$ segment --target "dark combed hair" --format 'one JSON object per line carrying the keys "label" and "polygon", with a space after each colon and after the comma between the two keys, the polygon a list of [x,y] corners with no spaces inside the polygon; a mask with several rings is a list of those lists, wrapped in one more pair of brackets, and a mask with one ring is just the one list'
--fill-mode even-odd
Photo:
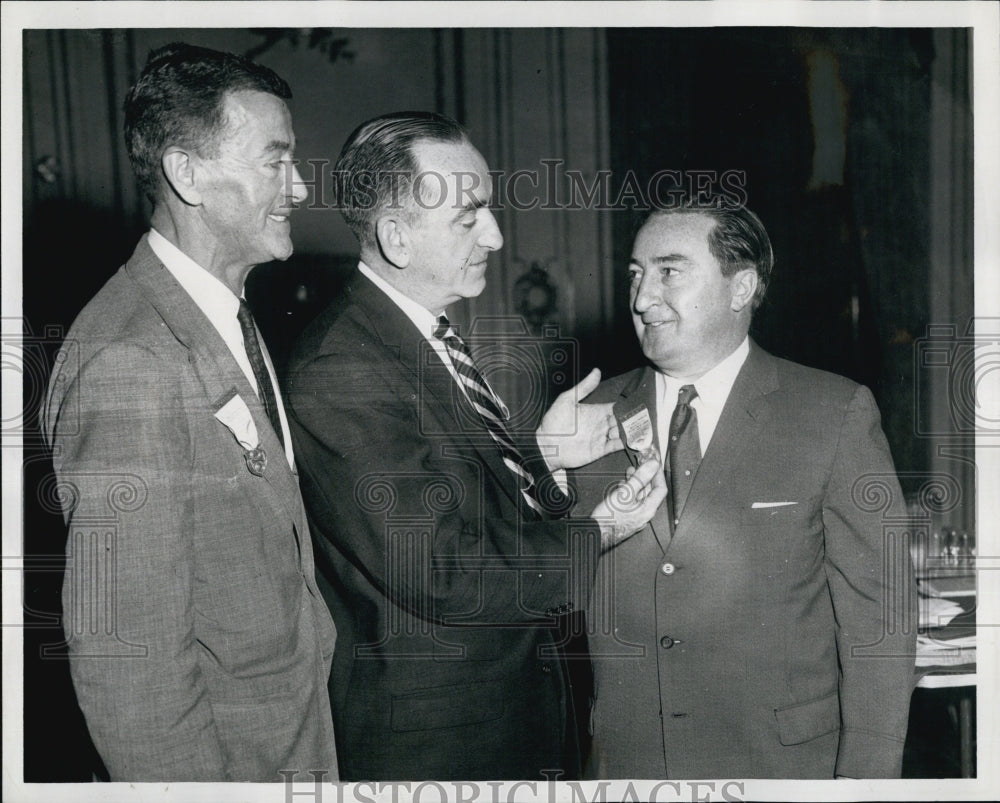
{"label": "dark combed hair", "polygon": [[220,136],[225,128],[224,101],[225,93],[243,90],[261,91],[286,100],[292,96],[289,85],[274,72],[241,56],[177,42],[151,51],[141,75],[129,91],[124,104],[124,128],[126,148],[134,171],[144,192],[155,202],[161,183],[161,157],[168,146],[178,146],[191,149],[209,158],[217,155]]}
{"label": "dark combed hair", "polygon": [[412,191],[418,167],[412,151],[413,144],[421,140],[454,143],[470,141],[466,130],[454,120],[439,113],[420,111],[402,111],[374,118],[360,125],[347,139],[336,164],[334,188],[335,202],[352,231],[363,246],[375,246],[375,224],[379,216],[394,203],[399,203],[404,215],[411,214],[413,206],[406,201]]}
{"label": "dark combed hair", "polygon": [[718,260],[723,276],[731,276],[740,270],[753,269],[757,275],[757,287],[752,303],[752,310],[758,309],[764,299],[774,265],[773,249],[768,235],[759,217],[747,207],[721,203],[718,198],[687,198],[678,205],[652,209],[639,222],[640,227],[652,218],[667,215],[700,214],[712,219],[716,224],[708,235],[709,252]]}

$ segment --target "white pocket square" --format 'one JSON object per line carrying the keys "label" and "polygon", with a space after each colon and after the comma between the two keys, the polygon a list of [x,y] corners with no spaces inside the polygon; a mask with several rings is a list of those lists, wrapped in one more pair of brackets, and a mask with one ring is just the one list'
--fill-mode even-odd
{"label": "white pocket square", "polygon": [[785,501],[781,502],[753,502],[750,509],[766,509],[790,506],[798,504],[798,502],[792,501]]}
{"label": "white pocket square", "polygon": [[230,430],[243,448],[249,450],[257,449],[259,442],[259,437],[251,414],[245,402],[237,392],[215,412],[214,416]]}

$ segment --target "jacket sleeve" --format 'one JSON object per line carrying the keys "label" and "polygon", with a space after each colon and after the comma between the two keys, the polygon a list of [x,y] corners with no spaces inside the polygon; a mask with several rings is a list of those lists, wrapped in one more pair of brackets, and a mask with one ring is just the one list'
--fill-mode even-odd
{"label": "jacket sleeve", "polygon": [[[290,375],[285,394],[314,535],[331,541],[379,591],[414,615],[440,623],[505,625],[521,623],[585,607],[595,572],[600,539],[598,524],[591,519],[530,521],[517,515],[513,505],[497,506],[499,490],[488,468],[460,436],[431,431],[417,383],[405,381],[394,363],[366,351],[320,355]],[[405,547],[405,523],[426,535]]]}
{"label": "jacket sleeve", "polygon": [[908,547],[900,532],[905,511],[903,497],[875,403],[868,389],[859,386],[847,409],[823,506],[825,568],[837,623],[837,642],[841,671],[840,689],[842,733],[835,773],[852,778],[899,777],[913,683],[917,623],[915,582]]}
{"label": "jacket sleeve", "polygon": [[113,780],[146,781],[226,781],[223,756],[197,662],[193,625],[192,586],[195,570],[191,521],[192,445],[169,357],[134,346],[112,345],[96,354],[75,377],[57,374],[53,381],[69,384],[58,408],[51,410],[48,426],[60,496],[68,529],[66,577],[63,590],[64,620],[74,685],[95,744]]}

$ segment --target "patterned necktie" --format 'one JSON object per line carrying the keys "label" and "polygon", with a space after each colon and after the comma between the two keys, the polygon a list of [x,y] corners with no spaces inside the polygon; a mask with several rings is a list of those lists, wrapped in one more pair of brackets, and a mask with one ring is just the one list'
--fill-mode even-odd
{"label": "patterned necktie", "polygon": [[245,300],[241,299],[237,317],[242,331],[245,348],[257,385],[264,408],[280,443],[284,446],[283,435],[274,388],[269,375],[258,339],[252,314]]}
{"label": "patterned necktie", "polygon": [[504,462],[517,478],[519,488],[527,504],[538,513],[544,515],[542,506],[536,497],[537,487],[533,477],[503,424],[509,417],[509,410],[493,391],[475,365],[468,347],[451,326],[445,315],[438,318],[434,336],[444,343],[454,366],[463,394],[478,414],[498,447]]}
{"label": "patterned necktie", "polygon": [[691,407],[691,403],[698,395],[694,385],[686,385],[679,388],[678,401],[670,420],[668,454],[670,489],[673,514],[672,519],[675,529],[679,520],[701,458],[701,453],[696,410]]}

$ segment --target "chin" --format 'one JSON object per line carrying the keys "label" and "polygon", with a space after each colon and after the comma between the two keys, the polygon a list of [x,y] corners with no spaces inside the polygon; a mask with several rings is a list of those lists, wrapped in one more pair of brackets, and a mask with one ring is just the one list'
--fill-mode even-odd
{"label": "chin", "polygon": [[485,276],[481,279],[470,284],[467,291],[464,295],[465,298],[472,298],[477,297],[486,289],[486,281]]}
{"label": "chin", "polygon": [[273,248],[269,261],[286,261],[293,253],[294,249],[292,244],[289,242],[280,247]]}
{"label": "chin", "polygon": [[652,343],[645,339],[641,344],[642,351],[647,360],[662,370],[663,366],[671,364],[671,356],[666,350],[661,348],[656,344]]}

